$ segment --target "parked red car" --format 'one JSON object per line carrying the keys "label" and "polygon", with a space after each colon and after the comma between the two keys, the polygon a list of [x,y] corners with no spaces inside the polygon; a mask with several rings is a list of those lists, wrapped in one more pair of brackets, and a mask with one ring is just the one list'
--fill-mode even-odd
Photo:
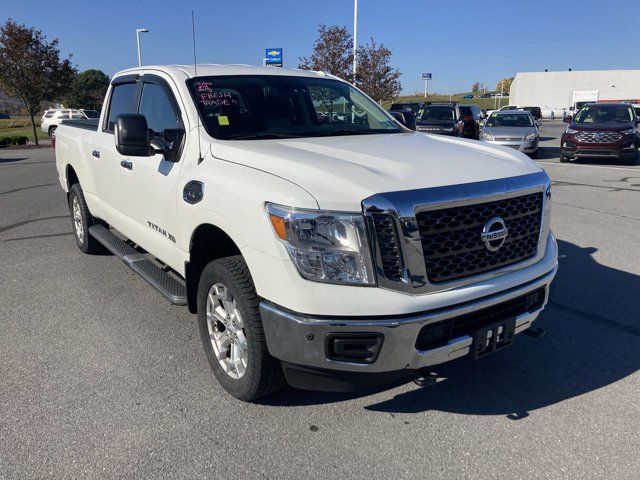
{"label": "parked red car", "polygon": [[592,157],[604,157],[615,158],[636,164],[638,152],[640,145],[640,135],[638,131],[639,118],[631,105],[626,103],[591,103],[582,107],[575,117],[568,117],[563,120],[569,125],[561,137],[561,145],[560,162],[566,162],[572,159]]}

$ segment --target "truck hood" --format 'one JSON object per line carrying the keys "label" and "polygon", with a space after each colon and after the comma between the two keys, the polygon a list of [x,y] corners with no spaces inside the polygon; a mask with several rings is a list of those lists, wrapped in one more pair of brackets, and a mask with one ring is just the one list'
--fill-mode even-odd
{"label": "truck hood", "polygon": [[211,144],[211,152],[214,157],[264,171],[295,183],[313,195],[321,208],[348,211],[360,211],[362,200],[375,194],[389,192],[461,184],[524,175],[542,171],[540,167],[523,154],[512,149],[474,141],[412,132],[412,133],[272,140],[220,141]]}

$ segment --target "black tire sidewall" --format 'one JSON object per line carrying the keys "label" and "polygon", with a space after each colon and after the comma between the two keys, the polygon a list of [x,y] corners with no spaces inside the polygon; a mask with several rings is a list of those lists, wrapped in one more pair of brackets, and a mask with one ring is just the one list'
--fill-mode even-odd
{"label": "black tire sidewall", "polygon": [[[255,295],[247,295],[239,284],[241,279],[229,269],[224,260],[235,259],[239,257],[227,257],[222,259],[213,261],[206,266],[201,275],[197,293],[198,323],[204,350],[215,377],[225,390],[235,397],[247,401],[255,400],[259,386],[260,376],[266,372],[262,372],[264,359],[266,352],[262,351],[266,346],[257,340],[263,336],[260,330],[260,319],[255,317],[258,308]],[[244,331],[248,347],[248,354],[247,365],[244,375],[238,379],[232,378],[223,370],[215,356],[210,340],[206,315],[206,300],[209,290],[214,283],[220,283],[226,286],[235,300],[244,323]]]}
{"label": "black tire sidewall", "polygon": [[[91,218],[83,196],[82,190],[79,184],[75,184],[70,188],[68,200],[70,215],[74,238],[79,249],[85,253],[88,253],[88,235],[89,237],[88,229],[90,225],[89,222]],[[74,197],[78,199],[83,225],[84,232],[83,242],[78,238],[73,215],[73,203]]]}

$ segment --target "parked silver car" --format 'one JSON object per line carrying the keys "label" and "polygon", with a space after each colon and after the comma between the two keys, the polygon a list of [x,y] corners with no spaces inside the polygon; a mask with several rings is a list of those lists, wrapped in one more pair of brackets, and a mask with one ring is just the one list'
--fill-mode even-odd
{"label": "parked silver car", "polygon": [[539,133],[538,124],[529,112],[522,110],[504,110],[494,112],[489,116],[485,123],[480,136],[481,140],[491,143],[511,147],[519,150],[527,154],[533,158],[537,157],[538,151]]}

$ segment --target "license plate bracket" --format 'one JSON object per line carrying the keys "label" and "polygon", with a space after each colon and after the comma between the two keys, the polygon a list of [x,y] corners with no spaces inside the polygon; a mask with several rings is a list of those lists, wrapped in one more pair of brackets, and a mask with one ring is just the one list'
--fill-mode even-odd
{"label": "license plate bracket", "polygon": [[515,338],[515,331],[516,321],[515,317],[500,321],[482,328],[476,331],[473,344],[474,358],[480,358],[495,352],[511,345]]}

